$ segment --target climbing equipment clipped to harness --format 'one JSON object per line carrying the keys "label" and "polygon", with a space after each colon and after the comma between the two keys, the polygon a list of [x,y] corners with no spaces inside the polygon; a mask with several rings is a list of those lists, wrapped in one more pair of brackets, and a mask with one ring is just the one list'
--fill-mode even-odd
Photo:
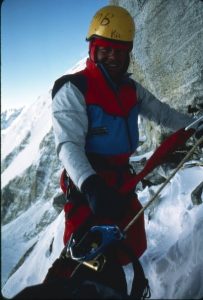
{"label": "climbing equipment clipped to harness", "polygon": [[72,278],[78,270],[81,265],[82,264],[97,272],[101,272],[106,262],[106,255],[105,251],[107,250],[109,246],[116,245],[116,243],[120,243],[119,245],[123,251],[128,254],[131,258],[132,266],[133,264],[134,276],[131,292],[131,296],[137,299],[143,299],[150,298],[151,294],[149,285],[148,280],[145,276],[142,266],[137,257],[135,257],[130,248],[123,244],[122,242],[125,238],[124,233],[120,230],[118,226],[114,225],[102,225],[91,227],[89,231],[87,231],[78,241],[73,237],[70,238],[69,242],[66,247],[65,252],[63,249],[63,258],[70,258],[78,264],[74,269],[71,275]]}
{"label": "climbing equipment clipped to harness", "polygon": [[94,226],[89,229],[80,239],[76,238],[72,235],[69,241],[62,251],[61,256],[63,258],[70,258],[76,261],[80,264],[83,264],[92,269],[96,271],[101,271],[106,261],[106,259],[103,254],[108,247],[109,246],[118,242],[124,240],[125,237],[119,227],[115,225],[101,225],[99,226]]}
{"label": "climbing equipment clipped to harness", "polygon": [[91,227],[89,231],[85,234],[79,242],[78,242],[73,238],[70,239],[69,246],[68,246],[70,253],[72,259],[77,260],[82,262],[91,260],[96,258],[99,254],[103,253],[108,246],[118,241],[124,240],[124,236],[118,226],[114,225],[102,225],[100,226],[95,226]]}
{"label": "climbing equipment clipped to harness", "polygon": [[88,267],[97,272],[101,272],[107,260],[105,254],[105,250],[107,250],[109,246],[116,245],[116,243],[120,243],[119,246],[131,259],[132,264],[134,272],[134,277],[132,285],[131,294],[134,298],[139,299],[143,299],[150,298],[151,294],[149,285],[148,280],[145,276],[142,266],[137,257],[135,257],[130,248],[121,242],[125,239],[124,233],[120,230],[118,226],[114,225],[102,225],[100,226],[95,226],[91,227],[89,231],[78,241],[73,238],[71,238],[66,251],[66,255],[69,255],[73,261],[78,261],[78,266],[74,270],[71,276],[75,276],[74,275],[82,263],[83,264]]}

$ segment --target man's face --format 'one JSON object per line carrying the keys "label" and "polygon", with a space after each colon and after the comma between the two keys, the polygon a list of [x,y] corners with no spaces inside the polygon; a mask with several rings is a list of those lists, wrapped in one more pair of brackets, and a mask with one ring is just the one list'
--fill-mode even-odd
{"label": "man's face", "polygon": [[96,55],[96,62],[103,64],[113,81],[118,82],[122,77],[126,70],[126,65],[128,58],[129,54],[129,50],[119,48],[103,47],[98,46],[97,48]]}

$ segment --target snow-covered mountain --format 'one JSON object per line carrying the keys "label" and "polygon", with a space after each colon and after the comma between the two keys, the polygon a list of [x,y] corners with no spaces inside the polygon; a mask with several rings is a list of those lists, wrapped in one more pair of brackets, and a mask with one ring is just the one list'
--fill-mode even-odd
{"label": "snow-covered mountain", "polygon": [[[61,165],[56,156],[51,117],[51,89],[46,93],[38,97],[34,103],[28,107],[24,108],[20,115],[15,119],[9,127],[2,132],[2,145],[1,149],[2,169],[2,218],[3,224],[9,222],[18,216],[22,212],[26,210],[32,204],[42,199],[49,199],[58,192],[56,188],[58,184]],[[85,60],[84,59],[71,69],[66,72],[68,73],[75,72],[84,66]]]}
{"label": "snow-covered mountain", "polygon": [[[59,255],[63,247],[64,212],[59,209],[55,210],[54,201],[61,193],[59,186],[59,179],[62,168],[61,164],[56,156],[51,117],[51,89],[46,95],[41,95],[30,107],[23,109],[20,115],[16,117],[9,127],[4,130],[2,138],[2,239],[1,243],[2,267],[2,292],[4,296],[10,298],[27,286],[42,282],[48,269]],[[162,192],[154,205],[145,211],[145,219],[148,243],[148,248],[141,260],[151,287],[152,299],[197,299],[203,297],[203,287],[202,283],[203,273],[203,197],[201,189],[197,201],[192,200],[191,195],[195,188],[200,185],[203,180],[203,168],[199,159],[187,163],[174,177]],[[155,185],[138,190],[138,196],[143,206],[159,187],[159,185]],[[130,288],[132,272],[129,264],[125,269]],[[84,66],[84,59],[72,69],[66,73],[74,72]],[[167,176],[171,172],[170,168],[162,168],[163,176]],[[136,165],[135,161],[151,154],[147,153],[138,159],[132,159],[132,163]]]}
{"label": "snow-covered mountain", "polygon": [[20,109],[9,109],[1,113],[1,130],[3,130],[10,126],[11,124],[17,117],[21,112],[23,108],[18,108]]}

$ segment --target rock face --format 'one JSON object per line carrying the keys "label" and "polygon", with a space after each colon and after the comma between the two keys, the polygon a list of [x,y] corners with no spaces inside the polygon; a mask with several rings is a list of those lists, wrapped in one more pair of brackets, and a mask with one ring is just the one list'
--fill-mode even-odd
{"label": "rock face", "polygon": [[[134,18],[136,26],[136,33],[130,68],[133,73],[134,79],[139,82],[154,94],[160,100],[185,113],[199,113],[203,108],[203,11],[203,1],[197,0],[182,0],[178,1],[172,0],[168,1],[164,0],[148,1],[150,0],[112,0],[111,4],[122,6],[128,10]],[[163,132],[163,128],[151,126],[150,121],[145,123],[147,137],[152,136],[159,137]],[[152,146],[156,145],[159,139],[155,138],[149,139],[152,140]]]}

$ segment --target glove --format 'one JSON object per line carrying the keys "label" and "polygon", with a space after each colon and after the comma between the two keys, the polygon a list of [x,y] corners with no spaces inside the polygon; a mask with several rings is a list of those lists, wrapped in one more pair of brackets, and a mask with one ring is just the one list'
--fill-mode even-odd
{"label": "glove", "polygon": [[203,121],[200,121],[197,126],[195,134],[195,137],[196,139],[200,139],[203,135]]}
{"label": "glove", "polygon": [[81,191],[85,196],[91,209],[93,213],[94,214],[103,217],[109,218],[115,220],[119,220],[122,216],[123,215],[128,203],[127,199],[122,196],[114,189],[106,185],[106,184],[100,176],[96,175],[92,175],[86,179],[83,183],[81,187]]}

